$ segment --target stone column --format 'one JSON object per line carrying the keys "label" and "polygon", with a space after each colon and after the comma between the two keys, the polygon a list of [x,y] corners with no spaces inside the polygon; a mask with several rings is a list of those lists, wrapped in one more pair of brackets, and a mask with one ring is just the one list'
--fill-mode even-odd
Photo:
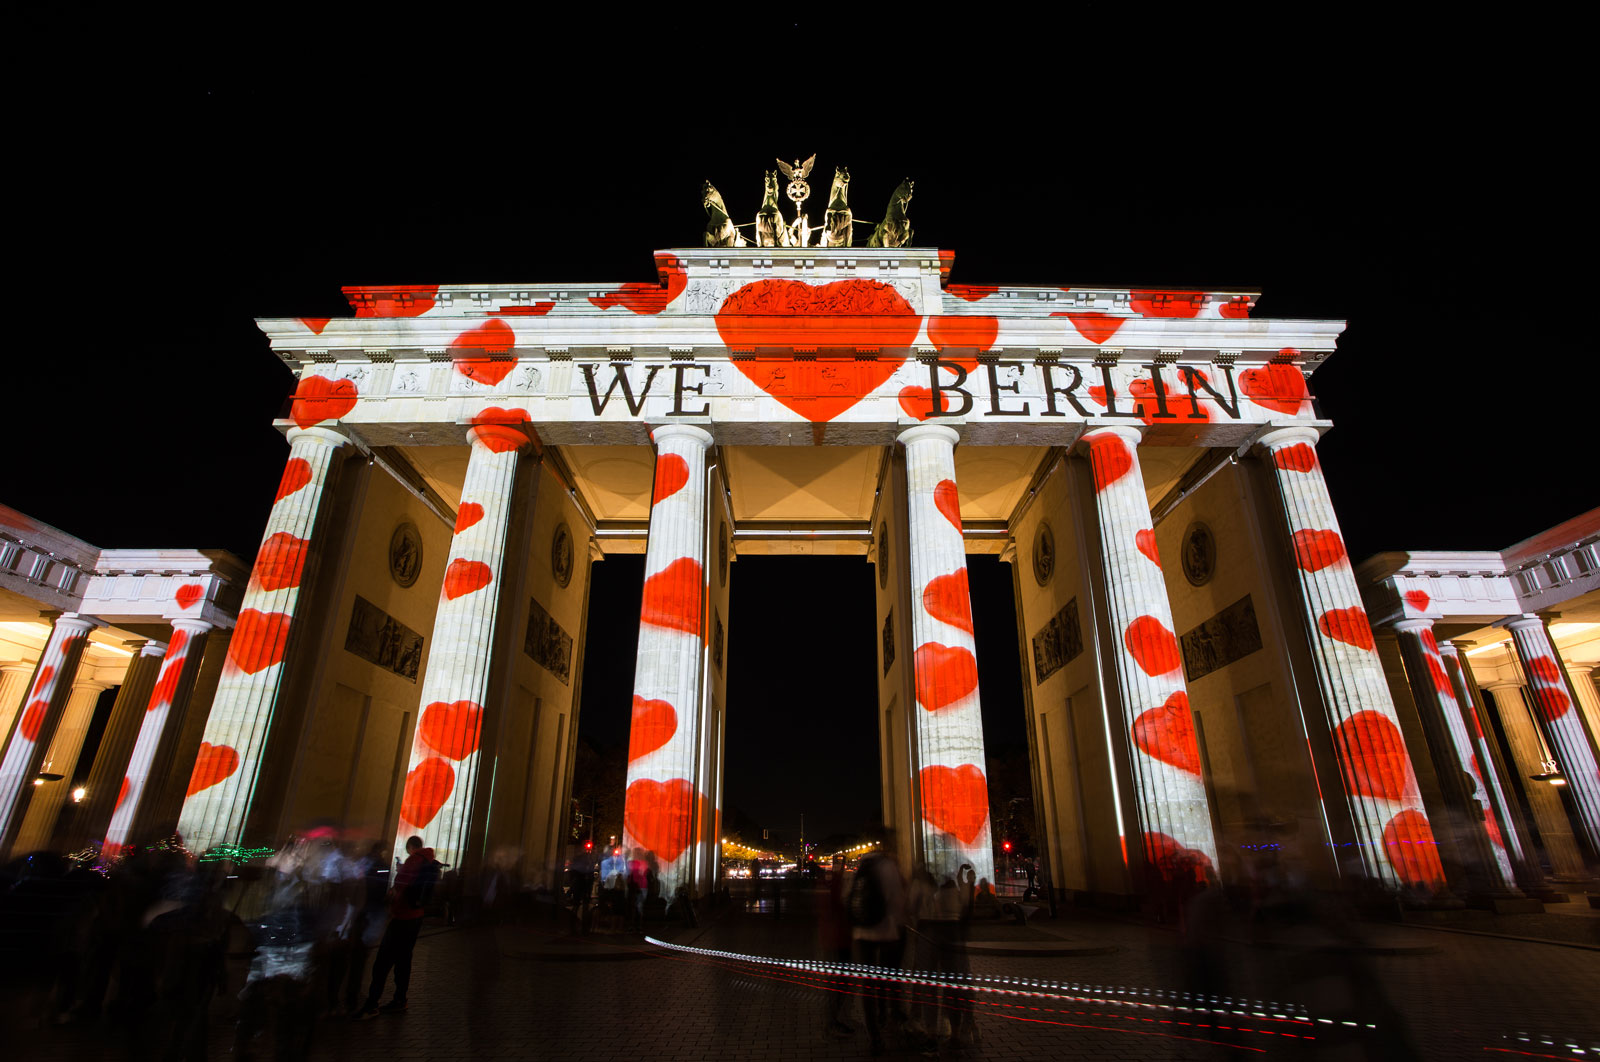
{"label": "stone column", "polygon": [[1444,882],[1443,870],[1398,720],[1316,453],[1317,431],[1304,426],[1269,431],[1259,443],[1274,471],[1292,544],[1318,683],[1335,754],[1339,762],[1362,870],[1367,876],[1390,885],[1435,886]]}
{"label": "stone column", "polygon": [[0,664],[0,743],[8,735],[34,670],[35,664],[22,661]]}
{"label": "stone column", "polygon": [[1482,766],[1433,630],[1433,619],[1403,619],[1394,624],[1410,685],[1442,793],[1452,816],[1457,851],[1465,864],[1467,892],[1483,895],[1518,893],[1513,867],[1483,780],[1487,768]]}
{"label": "stone column", "polygon": [[1132,426],[1093,430],[1085,435],[1094,486],[1109,621],[1118,643],[1110,650],[1116,670],[1123,725],[1128,741],[1144,851],[1150,867],[1167,883],[1175,884],[1185,875],[1217,867],[1217,852],[1193,718],[1137,451],[1141,430]]}
{"label": "stone column", "polygon": [[[152,788],[169,775],[179,739],[185,707],[202,662],[206,642],[213,625],[206,621],[179,619],[172,620],[173,633],[157,678],[145,694],[132,747],[121,767],[108,762],[101,803],[89,823],[104,839],[104,849],[113,850],[132,844],[149,825],[148,816],[159,795]],[[206,780],[212,754],[203,750],[189,781],[189,789]]]}
{"label": "stone column", "polygon": [[406,838],[420,834],[439,860],[459,869],[468,847],[481,758],[480,745],[491,669],[499,594],[504,577],[505,547],[512,512],[519,454],[531,442],[525,431],[509,424],[483,423],[467,430],[470,453],[420,694],[421,709],[414,735],[393,852],[404,859]]}
{"label": "stone column", "polygon": [[101,694],[114,684],[79,677],[72,684],[67,704],[39,772],[44,781],[36,786],[14,846],[19,853],[57,848],[56,825],[71,791],[84,741]]}
{"label": "stone column", "polygon": [[0,761],[0,860],[11,851],[36,788],[33,784],[71,698],[73,682],[90,633],[101,621],[69,612],[56,618],[31,680],[22,709],[9,734]]}
{"label": "stone column", "polygon": [[136,654],[129,663],[105,729],[98,745],[86,786],[86,794],[76,813],[68,847],[78,848],[89,842],[102,839],[104,827],[120,795],[124,772],[167,649],[167,643],[148,641],[132,641],[123,643]]}
{"label": "stone column", "polygon": [[624,815],[624,843],[629,855],[648,853],[656,860],[664,899],[671,900],[679,884],[691,884],[693,836],[705,795],[694,786],[700,719],[705,601],[706,449],[713,439],[705,430],[689,425],[664,425],[651,431],[657,452],[647,546],[629,746]]}
{"label": "stone column", "polygon": [[190,850],[200,853],[222,843],[241,843],[280,689],[300,590],[315,552],[312,540],[330,471],[346,438],[331,429],[313,427],[288,431],[291,449],[237,620],[219,684],[205,726],[188,795],[180,815],[179,830]]}
{"label": "stone column", "polygon": [[955,880],[962,864],[971,864],[978,879],[996,883],[972,607],[954,464],[958,433],[948,426],[924,424],[902,431],[898,438],[905,448],[907,484],[907,533],[909,554],[913,680],[918,711],[913,712],[923,854],[928,869],[937,881]]}
{"label": "stone column", "polygon": [[1600,771],[1594,749],[1594,742],[1573,699],[1573,692],[1542,617],[1524,616],[1506,622],[1531,693],[1537,721],[1565,779],[1577,825],[1585,837],[1591,853],[1600,854]]}
{"label": "stone column", "polygon": [[1600,692],[1596,688],[1593,677],[1598,667],[1593,664],[1563,662],[1571,686],[1590,732],[1600,738]]}
{"label": "stone column", "polygon": [[1544,770],[1542,764],[1549,755],[1534,721],[1523,686],[1519,681],[1490,682],[1485,688],[1494,701],[1512,756],[1509,769],[1515,773],[1526,797],[1553,877],[1564,882],[1589,877],[1565,805],[1557,788],[1530,778]]}

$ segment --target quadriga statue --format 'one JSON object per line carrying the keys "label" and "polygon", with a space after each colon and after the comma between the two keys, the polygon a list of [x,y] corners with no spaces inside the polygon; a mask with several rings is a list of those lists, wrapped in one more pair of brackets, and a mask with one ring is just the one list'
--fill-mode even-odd
{"label": "quadriga statue", "polygon": [[893,193],[884,217],[876,226],[868,243],[869,247],[895,247],[910,246],[913,236],[913,229],[905,211],[913,195],[913,180],[907,179],[902,181]]}
{"label": "quadriga statue", "polygon": [[719,191],[708,180],[703,183],[703,203],[707,216],[707,224],[703,239],[703,245],[709,247],[744,247],[748,243],[731,220]]}
{"label": "quadriga statue", "polygon": [[853,216],[847,202],[850,177],[847,167],[837,167],[832,182],[822,238],[822,247],[849,247],[852,243]]}

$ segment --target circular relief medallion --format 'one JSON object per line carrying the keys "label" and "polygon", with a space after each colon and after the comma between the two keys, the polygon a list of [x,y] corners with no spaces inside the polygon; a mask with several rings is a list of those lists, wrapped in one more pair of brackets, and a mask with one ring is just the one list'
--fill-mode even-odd
{"label": "circular relief medallion", "polygon": [[1201,586],[1208,582],[1214,574],[1216,562],[1216,546],[1211,529],[1204,522],[1194,521],[1185,529],[1181,551],[1181,565],[1186,578],[1193,586]]}
{"label": "circular relief medallion", "polygon": [[886,521],[880,523],[877,539],[877,559],[880,588],[886,588],[889,574],[890,557],[889,552],[890,548]]}
{"label": "circular relief medallion", "polygon": [[574,564],[573,540],[568,527],[565,523],[560,523],[556,529],[553,537],[551,558],[552,572],[556,583],[563,588],[568,586],[572,576]]}
{"label": "circular relief medallion", "polygon": [[1036,533],[1032,549],[1033,570],[1037,584],[1043,586],[1049,582],[1053,575],[1056,559],[1056,550],[1052,530],[1048,522],[1041,522]]}
{"label": "circular relief medallion", "polygon": [[718,557],[719,573],[719,585],[726,588],[729,560],[727,524],[723,523],[719,525]]}
{"label": "circular relief medallion", "polygon": [[420,574],[423,552],[423,542],[416,524],[406,521],[397,526],[392,535],[388,551],[389,572],[394,581],[402,588],[409,588],[416,582]]}

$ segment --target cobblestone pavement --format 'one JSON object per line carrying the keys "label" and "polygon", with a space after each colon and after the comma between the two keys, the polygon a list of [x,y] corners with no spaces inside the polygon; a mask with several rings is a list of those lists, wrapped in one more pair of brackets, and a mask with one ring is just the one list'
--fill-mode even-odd
{"label": "cobblestone pavement", "polygon": [[[1325,948],[1332,938],[1322,930],[1298,929],[1265,948],[1230,937],[1200,956],[1182,951],[1174,933],[1080,913],[1042,922],[1036,939],[1064,940],[1109,953],[1049,957],[973,955],[970,968],[979,981],[973,1004],[949,1003],[942,1012],[976,1011],[980,1042],[962,1050],[948,1044],[925,1056],[979,1059],[1091,1058],[1096,1059],[1361,1058],[1357,1046],[1391,1050],[1408,1044],[1428,1059],[1520,1057],[1593,1058],[1570,1050],[1600,1044],[1600,951],[1407,927],[1362,927],[1367,948]],[[928,985],[833,979],[821,972],[737,959],[729,955],[811,959],[817,954],[804,900],[786,905],[783,918],[732,910],[699,929],[662,930],[659,935],[688,950],[671,950],[619,935],[566,938],[547,924],[431,930],[419,943],[409,1013],[359,1023],[328,1016],[316,1025],[311,1057],[350,1061],[517,1058],[696,1060],[721,1058],[850,1059],[870,1056],[866,1033],[832,1037],[824,1031],[827,1002],[841,989],[894,992],[918,1014],[939,1014],[937,993]],[[122,1058],[128,1053],[107,1028],[24,1028],[20,1057],[43,1059]],[[213,1005],[209,1058],[231,1058],[233,998],[225,995]],[[1182,991],[1203,985],[1269,1003],[1186,1009]],[[890,1057],[917,1057],[920,1045],[900,1031],[888,1040]],[[859,1027],[861,999],[850,997],[845,1013]],[[271,1044],[259,1041],[257,1057],[272,1057]],[[1299,1013],[1310,1023],[1272,1017]],[[1077,988],[1017,983],[1019,978]],[[1359,1033],[1340,1023],[1355,1017]]]}

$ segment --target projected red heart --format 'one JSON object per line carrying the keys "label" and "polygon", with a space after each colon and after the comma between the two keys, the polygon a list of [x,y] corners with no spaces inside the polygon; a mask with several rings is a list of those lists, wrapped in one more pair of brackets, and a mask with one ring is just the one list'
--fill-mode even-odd
{"label": "projected red heart", "polygon": [[1101,344],[1112,338],[1128,318],[1094,311],[1073,312],[1072,311],[1052,313],[1051,317],[1066,316],[1081,336],[1095,344]]}
{"label": "projected red heart", "polygon": [[626,283],[606,294],[590,297],[591,303],[603,310],[616,306],[621,306],[636,314],[651,315],[658,314],[685,289],[688,279],[687,271],[676,256],[664,254],[657,256],[658,273],[665,273],[666,285],[647,283]]}
{"label": "projected red heart", "polygon": [[453,534],[457,535],[481,521],[484,515],[482,504],[471,502],[461,503],[453,530]]}
{"label": "projected red heart", "polygon": [[929,581],[924,590],[922,598],[924,607],[930,616],[944,623],[973,633],[974,629],[970,600],[968,569],[963,568],[954,573],[939,576]]}
{"label": "projected red heart", "polygon": [[1155,290],[1132,290],[1130,294],[1130,306],[1134,313],[1153,318],[1193,318],[1199,313],[1200,307],[1194,292]]}
{"label": "projected red heart", "polygon": [[1306,529],[1295,532],[1292,537],[1297,563],[1302,570],[1313,572],[1326,568],[1344,558],[1346,554],[1340,535],[1336,531],[1327,529]]}
{"label": "projected red heart", "polygon": [[999,285],[981,285],[949,284],[945,289],[947,293],[968,302],[976,302],[996,293],[1000,290]]}
{"label": "projected red heart", "polygon": [[[187,610],[203,598],[205,587],[200,584],[186,584],[179,587],[174,595],[174,600],[180,610]],[[169,644],[169,652],[173,648]]]}
{"label": "projected red heart", "polygon": [[284,498],[296,492],[308,484],[312,477],[312,470],[309,462],[300,458],[290,458],[286,463],[274,500],[275,505]]}
{"label": "projected red heart", "polygon": [[490,353],[509,351],[516,343],[514,331],[503,321],[496,319],[462,333],[453,340],[450,346],[455,371],[486,386],[493,386],[505,378],[516,365],[513,360],[491,360]]}
{"label": "projected red heart", "polygon": [[1436,841],[1427,818],[1418,811],[1408,809],[1400,812],[1384,828],[1382,838],[1384,849],[1399,878],[1407,885],[1432,886],[1444,883],[1444,875]]}
{"label": "projected red heart", "polygon": [[1124,645],[1139,667],[1147,674],[1153,676],[1167,674],[1177,669],[1182,661],[1177,640],[1173,633],[1153,616],[1145,615],[1137,618],[1130,623],[1124,634]]}
{"label": "projected red heart", "polygon": [[31,702],[24,712],[19,725],[19,732],[27,741],[32,742],[36,741],[48,709],[48,701],[42,699]]}
{"label": "projected red heart", "polygon": [[690,780],[679,778],[666,782],[644,779],[637,780],[628,786],[625,797],[625,830],[632,838],[667,864],[672,862],[688,847],[691,821],[697,796]]}
{"label": "projected red heart", "polygon": [[950,647],[937,642],[927,642],[915,651],[914,658],[916,696],[923,709],[937,711],[966,697],[978,687],[978,677],[975,657],[971,651],[963,647]]}
{"label": "projected red heart", "polygon": [[645,699],[636,694],[633,696],[628,757],[630,763],[662,747],[670,741],[677,728],[677,718],[675,710],[668,701],[659,699]]}
{"label": "projected red heart", "polygon": [[305,429],[326,420],[341,418],[350,412],[357,404],[357,388],[350,379],[331,380],[319,375],[302,377],[292,402],[290,416],[300,428]]}
{"label": "projected red heart", "polygon": [[1497,820],[1491,809],[1485,807],[1485,813],[1484,824],[1487,832],[1493,844],[1502,849],[1506,848],[1504,839]]}
{"label": "projected red heart", "polygon": [[1362,649],[1371,650],[1375,644],[1369,621],[1364,611],[1359,606],[1325,611],[1317,620],[1318,629],[1326,636]]}
{"label": "projected red heart", "polygon": [[[935,413],[932,388],[917,386],[906,386],[901,389],[898,396],[899,403],[902,409],[908,416],[925,421]],[[942,389],[939,393],[938,412],[949,412],[950,404],[947,394]]]}
{"label": "projected red heart", "polygon": [[1454,696],[1453,689],[1449,678],[1439,657],[1431,654],[1424,654],[1426,666],[1436,690],[1445,697],[1453,700]]}
{"label": "projected red heart", "polygon": [[298,319],[314,334],[320,335],[331,319],[326,317],[302,317]]}
{"label": "projected red heart", "polygon": [[443,596],[448,600],[453,600],[488,586],[493,578],[491,569],[485,562],[458,558],[450,562],[443,581]]}
{"label": "projected red heart", "polygon": [[164,661],[156,684],[147,703],[146,711],[154,711],[172,704],[183,670],[184,655],[180,653],[176,655],[171,650]]}
{"label": "projected red heart", "polygon": [[472,438],[491,452],[501,454],[516,451],[529,443],[531,437],[537,437],[531,428],[526,426],[530,419],[526,410],[518,407],[502,408],[495,405],[484,409],[472,418],[473,429],[470,433]]}
{"label": "projected red heart", "polygon": [[1144,834],[1142,838],[1147,859],[1152,867],[1164,880],[1173,881],[1192,879],[1197,882],[1204,882],[1213,865],[1209,857],[1203,851],[1185,847],[1167,834],[1152,831]]}
{"label": "projected red heart", "polygon": [[1530,660],[1526,666],[1531,678],[1552,685],[1562,685],[1562,679],[1561,669],[1551,657],[1542,656]]}
{"label": "projected red heart", "polygon": [[125,801],[130,788],[130,780],[126,775],[121,783],[114,805],[114,811],[119,809]]}
{"label": "projected red heart", "polygon": [[1125,441],[1113,432],[1090,434],[1087,438],[1090,454],[1093,482],[1097,493],[1119,480],[1133,467],[1134,458]]}
{"label": "projected red heart", "polygon": [[1314,470],[1317,465],[1315,449],[1306,443],[1297,443],[1291,446],[1281,448],[1273,454],[1274,465],[1280,469],[1308,473]]}
{"label": "projected red heart", "polygon": [[1419,590],[1412,590],[1404,593],[1403,598],[1406,604],[1416,611],[1426,611],[1430,603],[1430,597],[1426,592]]}
{"label": "projected red heart", "polygon": [[431,756],[424,759],[407,774],[399,817],[419,830],[431,823],[444,803],[449,799],[455,785],[455,773],[453,767],[441,757]]}
{"label": "projected red heart", "polygon": [[1219,305],[1219,317],[1226,319],[1248,319],[1251,305],[1248,299],[1235,299]]}
{"label": "projected red heart", "polygon": [[1161,564],[1154,531],[1150,529],[1143,529],[1135,533],[1135,542],[1137,549],[1160,568]]}
{"label": "projected red heart", "polygon": [[187,786],[186,795],[191,796],[223,781],[232,775],[238,768],[240,760],[238,752],[232,747],[225,745],[214,745],[203,741],[200,745],[194,766]]}
{"label": "projected red heart", "polygon": [[960,513],[959,492],[956,484],[952,480],[944,479],[937,484],[934,491],[934,501],[937,508],[958,532],[962,531],[962,523]]}
{"label": "projected red heart", "polygon": [[1201,762],[1187,692],[1180,690],[1172,693],[1165,703],[1142,713],[1133,724],[1132,735],[1139,748],[1152,757],[1186,772],[1201,775]]}
{"label": "projected red heart", "polygon": [[652,506],[673,495],[687,483],[689,478],[689,468],[686,460],[678,454],[667,453],[661,455],[656,464],[656,473],[652,497]]}
{"label": "projected red heart", "polygon": [[981,352],[990,350],[998,338],[998,318],[990,315],[935,315],[928,318],[928,337],[931,343],[942,350],[948,348],[971,349]]}
{"label": "projected red heart", "polygon": [[1276,411],[1292,415],[1299,414],[1303,403],[1309,396],[1302,373],[1293,365],[1274,364],[1246,370],[1239,375],[1240,390],[1257,405]]}
{"label": "projected red heart", "polygon": [[265,613],[255,609],[245,609],[239,614],[228,649],[228,660],[246,674],[254,674],[281,662],[292,617],[284,612]]}
{"label": "projected red heart", "polygon": [[1549,722],[1553,722],[1565,715],[1571,709],[1571,702],[1566,693],[1553,687],[1535,685],[1530,689],[1542,717]]}
{"label": "projected red heart", "polygon": [[678,630],[697,635],[701,634],[702,566],[692,558],[679,558],[645,580],[641,610],[641,620],[646,623]]}
{"label": "projected red heart", "polygon": [[974,764],[964,764],[959,767],[933,766],[923,768],[920,773],[922,797],[922,817],[937,829],[954,837],[966,845],[974,843],[982,833],[988,819],[987,781],[983,772]]}
{"label": "projected red heart", "polygon": [[1354,713],[1333,730],[1335,749],[1339,759],[1347,790],[1353,794],[1397,801],[1413,793],[1415,783],[1403,738],[1396,724],[1386,716],[1370,709]]}
{"label": "projected red heart", "polygon": [[287,532],[277,532],[267,538],[259,549],[253,573],[253,579],[263,590],[272,591],[299,586],[310,543]]}
{"label": "projected red heart", "polygon": [[353,287],[343,288],[345,295],[355,306],[354,317],[416,317],[422,315],[433,308],[437,299],[438,284],[428,285],[396,285],[377,290],[370,290]]}
{"label": "projected red heart", "polygon": [[453,702],[433,702],[424,709],[418,724],[418,737],[424,745],[452,760],[462,760],[479,749],[482,721],[482,708],[471,700],[460,700]]}

